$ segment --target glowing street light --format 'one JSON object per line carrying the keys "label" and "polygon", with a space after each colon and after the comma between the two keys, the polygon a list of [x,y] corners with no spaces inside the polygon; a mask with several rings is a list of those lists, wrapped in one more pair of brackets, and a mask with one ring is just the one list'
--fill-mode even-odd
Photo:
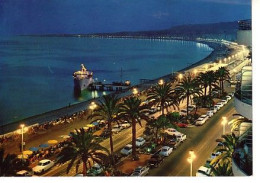
{"label": "glowing street light", "polygon": [[227,122],[227,118],[226,117],[222,117],[222,122],[221,123],[223,126],[223,136],[225,133],[225,127]]}
{"label": "glowing street light", "polygon": [[197,71],[198,73],[197,69],[194,69],[193,72],[196,78]]}
{"label": "glowing street light", "polygon": [[138,92],[137,88],[133,88],[133,91],[132,91],[134,95],[138,94]]}
{"label": "glowing street light", "polygon": [[183,74],[179,74],[178,77],[180,81],[182,80],[183,76]]}
{"label": "glowing street light", "polygon": [[226,57],[224,60],[225,64],[227,60],[227,59]]}
{"label": "glowing street light", "polygon": [[23,138],[24,129],[25,125],[23,124],[20,125],[21,129],[21,137],[22,135],[21,144],[22,158],[22,162],[24,159],[24,155],[23,151],[24,143],[24,136]]}
{"label": "glowing street light", "polygon": [[97,106],[95,102],[91,102],[90,106],[89,107],[90,111],[91,109],[91,114],[93,114],[93,111]]}
{"label": "glowing street light", "polygon": [[229,62],[231,59],[230,55],[228,58]]}
{"label": "glowing street light", "polygon": [[195,154],[193,150],[191,150],[190,149],[189,154],[190,155],[187,160],[190,164],[190,176],[192,176],[192,164],[195,158],[196,158]]}
{"label": "glowing street light", "polygon": [[164,84],[164,80],[162,79],[160,79],[158,83],[159,85],[163,85]]}

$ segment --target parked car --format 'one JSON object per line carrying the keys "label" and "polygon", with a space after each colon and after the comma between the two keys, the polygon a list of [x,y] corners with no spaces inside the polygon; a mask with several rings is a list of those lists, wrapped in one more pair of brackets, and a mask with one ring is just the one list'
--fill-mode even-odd
{"label": "parked car", "polygon": [[214,111],[212,110],[208,110],[210,111],[207,111],[206,115],[210,118],[211,117],[214,115]]}
{"label": "parked car", "polygon": [[33,173],[26,170],[20,170],[22,171],[18,171],[16,174],[16,176],[18,176],[21,177],[19,176],[24,177],[29,177],[33,176]]}
{"label": "parked car", "polygon": [[229,95],[228,94],[225,98],[227,99],[225,100],[229,100],[228,101],[232,99],[233,98]]}
{"label": "parked car", "polygon": [[206,115],[202,115],[196,120],[195,125],[200,126],[204,124],[209,117]]}
{"label": "parked car", "polygon": [[146,142],[144,138],[142,137],[138,137],[136,140],[136,146],[139,147],[143,146],[145,143]]}
{"label": "parked car", "polygon": [[210,110],[214,112],[212,113],[216,113],[218,109],[213,107],[210,107]]}
{"label": "parked car", "polygon": [[210,159],[213,160],[213,159],[221,154],[221,152],[213,152],[211,155]]}
{"label": "parked car", "polygon": [[143,166],[138,166],[133,172],[131,175],[132,176],[144,176],[148,174],[149,172],[149,167],[147,166],[141,167]]}
{"label": "parked car", "polygon": [[219,105],[220,107],[220,108],[224,106],[224,103],[220,102],[219,102],[215,105]]}
{"label": "parked car", "polygon": [[150,114],[153,114],[157,112],[157,108],[153,107],[151,107],[151,109],[149,111]]}
{"label": "parked car", "polygon": [[218,110],[217,111],[222,107],[219,105],[214,105],[214,110]]}
{"label": "parked car", "polygon": [[109,137],[110,133],[108,129],[104,129],[100,135],[100,137],[105,137],[103,138]]}
{"label": "parked car", "polygon": [[178,138],[174,138],[170,139],[170,140],[168,144],[171,146],[175,149],[179,146],[181,142],[178,140],[176,139]]}
{"label": "parked car", "polygon": [[159,154],[163,156],[169,156],[172,152],[173,148],[172,148],[168,146],[163,146],[161,149],[160,153]]}
{"label": "parked car", "polygon": [[225,103],[226,105],[228,101],[226,99],[222,99],[221,102],[222,103],[225,105]]}
{"label": "parked car", "polygon": [[189,104],[188,109],[189,112],[194,110],[196,107],[195,105],[190,105]]}
{"label": "parked car", "polygon": [[132,153],[132,145],[130,144],[128,144],[119,152],[124,155],[128,155]]}
{"label": "parked car", "polygon": [[120,125],[114,125],[112,129],[112,133],[120,133],[118,132],[122,131],[123,127]]}
{"label": "parked car", "polygon": [[183,109],[180,111],[180,115],[185,116],[187,115],[187,110],[186,109]]}
{"label": "parked car", "polygon": [[180,133],[180,131],[179,133],[176,129],[172,128],[169,128],[165,130],[165,134],[166,132],[167,134],[173,136],[171,135],[176,135]]}
{"label": "parked car", "polygon": [[34,167],[32,168],[34,169],[32,169],[35,174],[43,173],[48,170],[52,167],[54,166],[54,162],[48,159],[44,159],[40,161],[39,161],[38,165]]}
{"label": "parked car", "polygon": [[101,165],[100,165],[96,163],[87,171],[88,176],[89,175],[96,176],[101,174],[103,171],[104,170]]}
{"label": "parked car", "polygon": [[231,98],[234,97],[234,92],[232,92],[227,95],[231,96]]}
{"label": "parked car", "polygon": [[121,127],[125,129],[131,127],[131,124],[129,122],[125,121],[122,123],[121,122]]}
{"label": "parked car", "polygon": [[185,128],[189,126],[188,125],[184,123],[179,122],[175,122],[176,125],[181,128]]}
{"label": "parked car", "polygon": [[186,138],[187,138],[185,134],[180,134],[182,133],[176,135],[176,139],[181,142],[184,142],[182,141],[186,140]]}
{"label": "parked car", "polygon": [[150,159],[148,162],[149,166],[149,167],[153,168],[154,167],[158,167],[163,161],[163,157],[162,156],[158,154],[154,154]]}
{"label": "parked car", "polygon": [[200,166],[200,167],[197,172],[196,175],[196,176],[200,176],[205,177],[206,176],[210,176],[211,169],[204,166]]}

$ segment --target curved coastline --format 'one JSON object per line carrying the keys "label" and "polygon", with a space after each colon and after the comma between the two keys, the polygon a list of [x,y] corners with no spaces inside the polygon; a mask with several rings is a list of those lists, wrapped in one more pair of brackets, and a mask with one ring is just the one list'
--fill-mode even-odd
{"label": "curved coastline", "polygon": [[[28,126],[33,125],[37,123],[42,124],[67,116],[69,117],[77,112],[85,110],[87,105],[94,100],[98,99],[97,97],[96,99],[92,99],[82,102],[68,106],[63,107],[58,109],[49,111],[44,113],[33,116],[20,120],[1,126],[0,135],[12,132],[18,128],[19,124],[24,123]],[[230,50],[229,49],[226,45],[222,45],[222,43],[216,42],[203,41],[193,40],[183,40],[182,38],[182,41],[190,41],[205,44],[214,50],[206,57],[196,62],[189,66],[185,67],[177,72],[183,72],[203,64],[216,60],[217,58],[221,58],[227,55],[227,50]],[[156,83],[158,79],[162,78],[168,80],[172,75],[171,73],[158,78],[156,78],[152,80],[148,83],[151,84]],[[137,87],[141,90],[147,89],[147,85],[142,84],[139,84],[132,87]],[[130,88],[124,92],[119,94],[119,98],[127,95],[127,93],[132,89]],[[177,40],[179,39],[175,39],[173,40]],[[148,39],[150,38],[145,38]]]}

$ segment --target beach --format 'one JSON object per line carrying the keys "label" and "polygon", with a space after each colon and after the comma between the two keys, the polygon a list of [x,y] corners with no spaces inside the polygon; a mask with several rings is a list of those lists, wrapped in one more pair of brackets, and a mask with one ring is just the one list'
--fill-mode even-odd
{"label": "beach", "polygon": [[[97,99],[92,99],[87,101],[86,101],[76,104],[69,105],[58,109],[47,112],[21,120],[2,126],[1,125],[0,135],[2,135],[13,131],[17,129],[18,129],[20,124],[23,123],[27,126],[33,125],[39,123],[37,124],[42,124],[47,122],[54,121],[60,119],[68,119],[73,116],[73,114],[80,112],[85,111],[90,103]],[[196,67],[203,64],[212,62],[225,57],[230,54],[234,53],[235,52],[234,48],[228,46],[222,43],[218,42],[202,40],[192,40],[199,43],[206,44],[213,49],[212,53],[205,58],[197,62],[178,71],[176,72],[178,73],[182,72],[183,73]],[[152,85],[156,83],[159,79],[170,80],[170,79],[175,73],[171,73],[166,75],[162,75],[162,77],[153,79],[148,82],[141,84],[140,84],[133,86],[129,89],[126,90],[121,93],[117,94],[120,97],[126,96],[131,94],[132,93],[131,88],[134,88],[132,87],[138,88],[139,91],[141,91],[148,88]]]}

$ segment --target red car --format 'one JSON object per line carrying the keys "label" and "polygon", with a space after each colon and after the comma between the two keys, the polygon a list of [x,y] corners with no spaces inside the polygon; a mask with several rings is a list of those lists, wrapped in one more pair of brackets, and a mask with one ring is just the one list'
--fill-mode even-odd
{"label": "red car", "polygon": [[176,125],[181,128],[186,128],[188,125],[184,123],[176,122],[175,123]]}

